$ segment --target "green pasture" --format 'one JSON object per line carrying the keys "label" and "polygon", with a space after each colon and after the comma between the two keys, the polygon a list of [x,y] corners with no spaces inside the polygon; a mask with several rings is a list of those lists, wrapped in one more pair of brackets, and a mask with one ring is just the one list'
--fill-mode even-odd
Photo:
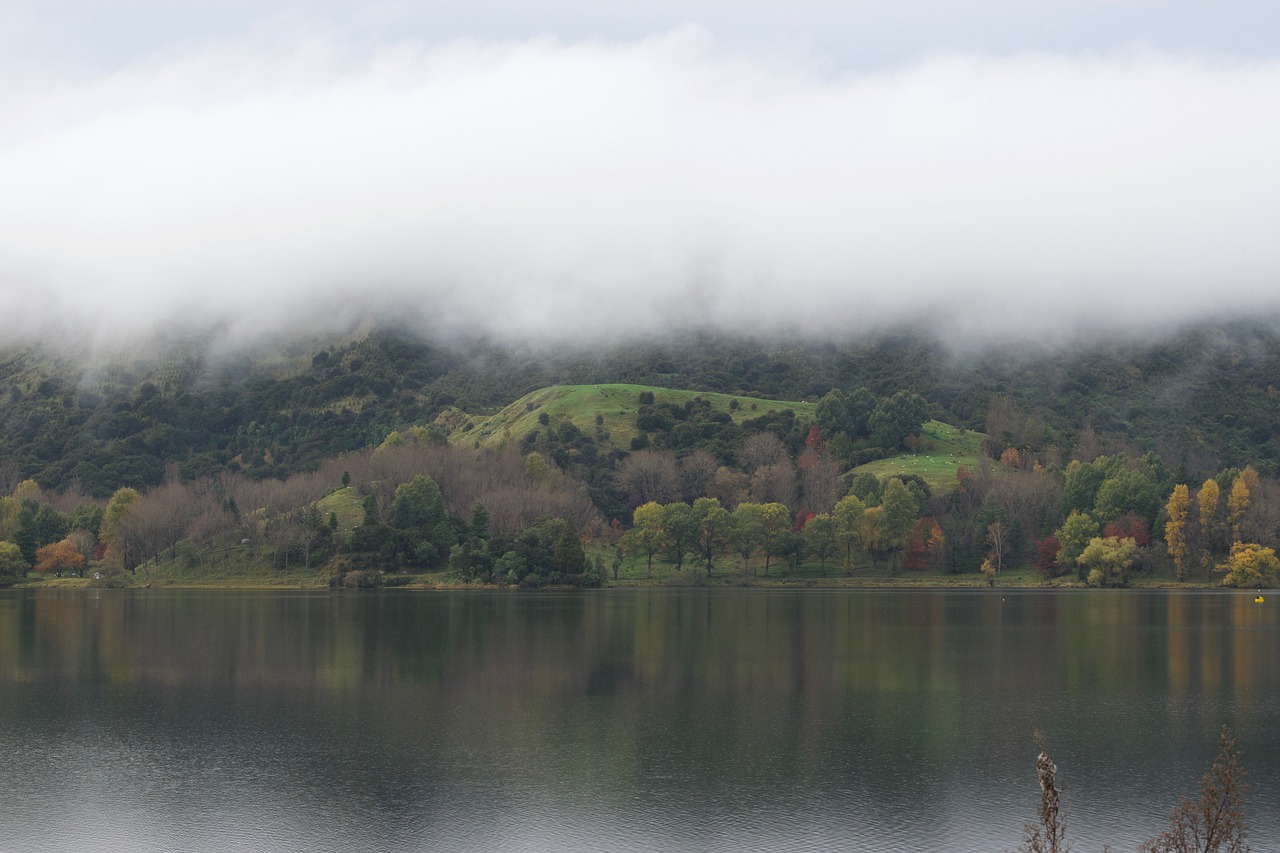
{"label": "green pasture", "polygon": [[335,490],[317,502],[316,506],[326,522],[330,513],[334,513],[337,519],[339,535],[349,536],[352,530],[364,522],[364,509],[360,495],[354,488],[346,487]]}
{"label": "green pasture", "polygon": [[596,437],[597,415],[601,418],[600,427],[608,433],[608,443],[625,449],[638,433],[634,423],[640,406],[639,397],[644,392],[653,393],[656,404],[669,403],[682,406],[688,401],[698,398],[705,400],[716,410],[726,412],[738,423],[775,411],[792,410],[803,420],[811,420],[814,415],[815,403],[769,400],[740,395],[668,389],[643,385],[619,384],[551,386],[530,393],[492,415],[468,415],[458,412],[449,413],[441,421],[451,429],[449,440],[453,444],[498,448],[521,440],[531,431],[540,429],[539,415],[545,413],[552,427],[568,421],[589,437]]}
{"label": "green pasture", "polygon": [[935,494],[955,489],[957,482],[956,472],[962,466],[972,471],[977,468],[982,440],[987,436],[981,433],[956,427],[937,421],[929,421],[923,427],[919,449],[915,452],[873,461],[852,469],[849,474],[850,479],[863,472],[869,472],[882,479],[905,475],[916,475],[925,481]]}

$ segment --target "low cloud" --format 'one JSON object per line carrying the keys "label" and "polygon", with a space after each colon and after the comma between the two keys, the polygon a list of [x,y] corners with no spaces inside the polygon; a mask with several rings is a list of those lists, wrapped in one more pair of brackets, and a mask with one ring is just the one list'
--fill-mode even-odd
{"label": "low cloud", "polygon": [[1142,51],[1098,56],[944,54],[891,71],[831,74],[803,53],[738,52],[693,26],[626,42],[555,40],[351,43],[334,33],[266,27],[242,38],[196,43],[74,84],[28,80],[0,97],[0,296],[13,326],[34,334],[59,332],[108,340],[170,324],[224,324],[246,337],[304,324],[333,328],[363,315],[396,312],[440,329],[463,328],[522,338],[596,340],[690,325],[831,335],[921,320],[957,336],[1026,337],[1274,312],[1280,307],[1280,160],[1280,61],[1236,63]]}

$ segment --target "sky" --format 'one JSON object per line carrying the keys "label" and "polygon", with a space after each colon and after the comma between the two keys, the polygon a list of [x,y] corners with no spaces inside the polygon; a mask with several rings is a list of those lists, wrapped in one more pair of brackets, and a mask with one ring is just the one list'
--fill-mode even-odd
{"label": "sky", "polygon": [[369,313],[413,318],[434,331],[479,329],[497,336],[589,342],[698,326],[839,335],[919,321],[957,338],[1037,340],[1094,328],[1143,328],[1213,316],[1276,316],[1280,306],[1280,3],[1166,0],[904,0],[900,2],[586,2],[323,2],[0,0],[0,303],[13,341],[53,333],[103,341],[179,325],[220,324],[240,336],[339,327]]}

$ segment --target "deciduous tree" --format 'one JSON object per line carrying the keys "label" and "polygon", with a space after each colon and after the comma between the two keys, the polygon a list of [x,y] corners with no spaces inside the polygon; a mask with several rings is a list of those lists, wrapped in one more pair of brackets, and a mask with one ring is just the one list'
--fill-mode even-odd
{"label": "deciduous tree", "polygon": [[884,510],[882,506],[869,507],[861,514],[860,521],[859,542],[862,548],[873,561],[878,555],[883,555],[886,549],[884,542]]}
{"label": "deciduous tree", "polygon": [[1208,478],[1203,484],[1196,495],[1201,546],[1206,556],[1215,549],[1218,538],[1217,534],[1218,526],[1218,515],[1220,503],[1220,489],[1216,481]]}
{"label": "deciduous tree", "polygon": [[1274,549],[1251,543],[1236,542],[1232,546],[1228,558],[1222,565],[1218,566],[1218,570],[1225,573],[1224,584],[1237,587],[1257,587],[1273,585],[1280,577],[1280,562]]}
{"label": "deciduous tree", "polygon": [[750,494],[753,501],[759,503],[777,502],[789,506],[795,505],[797,492],[795,470],[788,460],[774,464],[764,465],[757,468],[750,482]]}
{"label": "deciduous tree", "polygon": [[618,467],[618,483],[627,494],[631,503],[635,506],[652,501],[662,503],[677,499],[680,495],[680,477],[674,455],[666,451],[639,450],[631,453]]}
{"label": "deciduous tree", "polygon": [[836,501],[838,494],[838,480],[840,472],[840,465],[823,441],[815,425],[811,430],[806,442],[806,447],[797,464],[801,474],[801,487],[805,506],[817,512],[830,512]]}
{"label": "deciduous tree", "polygon": [[1001,521],[997,520],[989,524],[986,531],[985,540],[988,547],[989,559],[994,563],[996,573],[1002,571],[1008,530]]}
{"label": "deciduous tree", "polygon": [[1129,511],[1135,512],[1149,523],[1154,519],[1159,500],[1157,488],[1153,480],[1140,470],[1122,469],[1105,479],[1098,490],[1093,515],[1101,523],[1106,523]]}
{"label": "deciduous tree", "polygon": [[1088,573],[1087,577],[1090,584],[1111,587],[1123,587],[1128,585],[1128,572],[1137,556],[1138,549],[1134,540],[1130,538],[1123,539],[1094,537],[1077,559],[1078,564]]}
{"label": "deciduous tree", "polygon": [[919,514],[919,509],[915,499],[904,483],[899,478],[892,478],[886,483],[880,504],[883,510],[882,543],[884,548],[891,553],[891,568],[896,571],[899,563],[901,554],[905,549],[913,526]]}
{"label": "deciduous tree", "polygon": [[23,556],[20,549],[16,544],[6,541],[0,541],[0,582],[7,582],[22,577],[27,572],[29,565]]}
{"label": "deciduous tree", "polygon": [[863,528],[863,518],[866,508],[864,501],[853,495],[848,495],[837,502],[832,515],[834,532],[838,546],[844,552],[844,568],[846,572],[852,571],[852,555],[854,548],[860,547]]}
{"label": "deciduous tree", "polygon": [[1177,580],[1186,580],[1186,531],[1190,500],[1189,486],[1179,483],[1173,489],[1165,508],[1168,517],[1165,524],[1165,539],[1169,555],[1174,562]]}
{"label": "deciduous tree", "polygon": [[1047,577],[1054,577],[1058,572],[1058,557],[1062,546],[1056,536],[1051,535],[1036,541],[1036,555],[1035,568]]}
{"label": "deciduous tree", "polygon": [[1064,472],[1063,493],[1063,507],[1067,512],[1076,511],[1082,513],[1092,512],[1099,488],[1102,484],[1105,474],[1101,467],[1073,459],[1067,466]]}
{"label": "deciduous tree", "polygon": [[[1058,565],[1064,567],[1079,567],[1078,558],[1092,539],[1098,536],[1099,530],[1098,524],[1091,516],[1073,509],[1055,535],[1060,545],[1057,560]],[[1081,571],[1081,580],[1085,576]]]}
{"label": "deciduous tree", "polygon": [[117,490],[109,501],[103,515],[99,538],[121,558],[124,568],[131,569],[137,564],[135,556],[131,551],[128,537],[121,536],[121,522],[130,509],[140,500],[141,496],[135,489],[125,487]]}
{"label": "deciduous tree", "polygon": [[13,497],[0,497],[0,540],[12,540],[17,533],[20,523],[21,501]]}
{"label": "deciduous tree", "polygon": [[633,514],[633,526],[623,538],[627,548],[634,553],[642,554],[646,557],[647,577],[652,578],[652,558],[667,542],[663,525],[663,507],[655,501],[650,501],[636,508]]}
{"label": "deciduous tree", "polygon": [[696,539],[699,553],[704,560],[708,577],[712,575],[714,558],[723,553],[729,541],[732,525],[732,518],[716,498],[700,498],[695,501],[692,508],[697,527]]}
{"label": "deciduous tree", "polygon": [[747,498],[750,479],[745,473],[733,471],[726,467],[722,466],[716,472],[708,496],[717,499],[726,510],[730,510]]}
{"label": "deciduous tree", "polygon": [[774,465],[789,461],[786,446],[773,432],[760,432],[746,438],[738,452],[738,459],[740,466],[750,474],[755,472],[759,467]]}
{"label": "deciduous tree", "polygon": [[764,504],[760,507],[760,519],[761,529],[760,546],[765,558],[765,575],[768,576],[772,557],[778,553],[784,537],[791,530],[791,519],[789,511],[786,506],[780,503],[773,502]]}
{"label": "deciduous tree", "polygon": [[834,523],[831,515],[825,513],[816,515],[808,519],[801,531],[809,554],[818,559],[825,577],[828,561],[837,546],[837,540]]}
{"label": "deciduous tree", "polygon": [[707,496],[719,464],[714,455],[708,451],[699,449],[681,458],[678,463],[680,486],[684,500],[690,502],[698,498]]}
{"label": "deciduous tree", "polygon": [[663,506],[662,524],[665,534],[668,556],[676,565],[677,571],[682,570],[684,557],[695,540],[697,532],[697,523],[690,505],[683,502],[673,502]]}
{"label": "deciduous tree", "polygon": [[732,512],[731,545],[743,559],[742,572],[745,577],[749,572],[749,560],[760,545],[764,535],[761,508],[761,504],[750,502],[742,502]]}
{"label": "deciduous tree", "polygon": [[1227,500],[1228,519],[1232,532],[1233,543],[1241,541],[1243,524],[1251,502],[1251,491],[1245,477],[1241,475],[1236,477],[1232,484]]}

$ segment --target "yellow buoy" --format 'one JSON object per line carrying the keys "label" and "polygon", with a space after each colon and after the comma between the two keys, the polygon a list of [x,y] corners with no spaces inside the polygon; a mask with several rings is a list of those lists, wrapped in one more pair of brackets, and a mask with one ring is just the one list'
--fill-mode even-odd
{"label": "yellow buoy", "polygon": [[1255,597],[1254,602],[1257,603],[1262,603],[1265,601],[1264,600],[1263,596],[1259,595]]}

